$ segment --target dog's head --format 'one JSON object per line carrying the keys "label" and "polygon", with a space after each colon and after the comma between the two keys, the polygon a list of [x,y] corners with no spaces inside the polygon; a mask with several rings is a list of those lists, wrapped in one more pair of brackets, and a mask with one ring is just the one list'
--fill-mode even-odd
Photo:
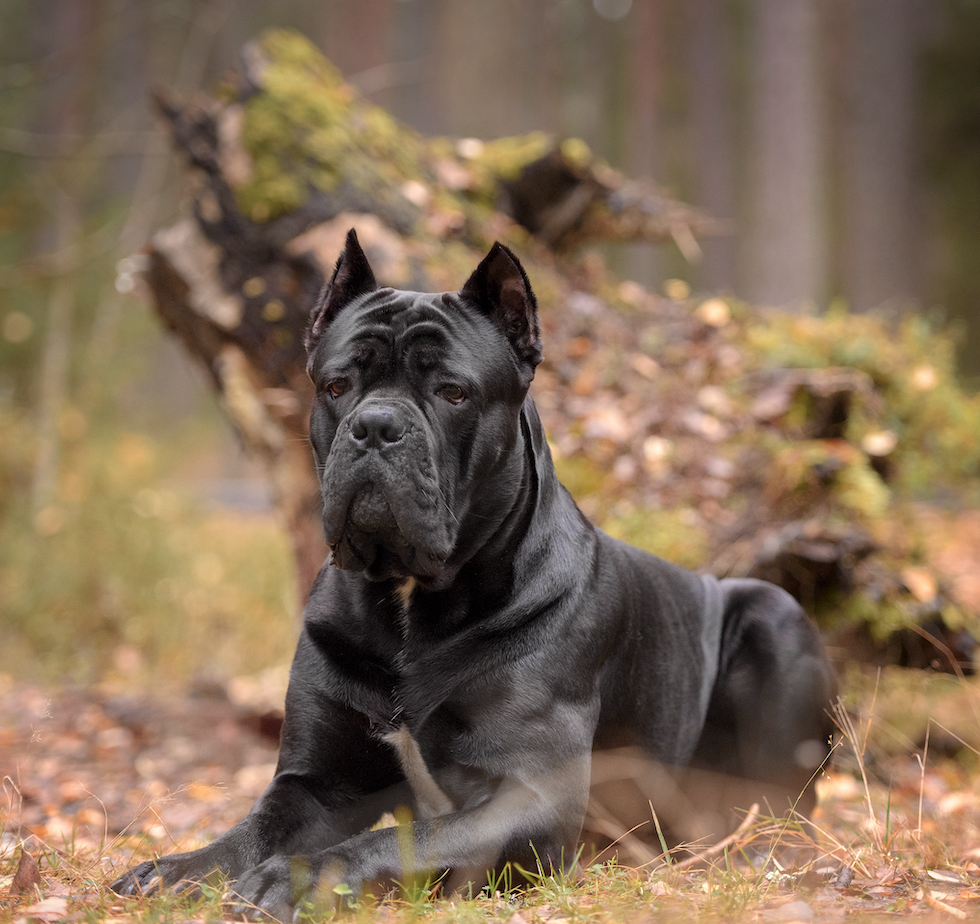
{"label": "dog's head", "polygon": [[337,567],[362,571],[372,580],[413,578],[432,588],[445,587],[495,522],[501,523],[516,496],[514,451],[520,439],[520,410],[541,354],[535,299],[525,274],[513,253],[496,243],[458,293],[425,294],[380,287],[352,229],[332,277],[317,300],[307,337],[308,371],[317,389],[310,420],[310,435],[323,497],[325,535]]}

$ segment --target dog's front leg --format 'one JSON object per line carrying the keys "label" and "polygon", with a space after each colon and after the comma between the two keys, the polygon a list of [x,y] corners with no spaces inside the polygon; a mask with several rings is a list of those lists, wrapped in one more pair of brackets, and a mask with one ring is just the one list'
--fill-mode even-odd
{"label": "dog's front leg", "polygon": [[381,881],[402,883],[415,876],[440,876],[449,871],[451,885],[458,890],[468,882],[482,888],[488,872],[511,861],[533,871],[540,866],[545,872],[573,867],[576,847],[588,800],[590,753],[549,771],[520,779],[511,778],[502,782],[491,799],[479,806],[430,819],[358,834],[334,847],[306,857],[275,856],[246,873],[235,885],[238,913],[259,918],[263,912],[281,921],[291,920],[292,909],[308,904],[331,907],[339,903],[344,895],[358,895],[366,883]]}
{"label": "dog's front leg", "polygon": [[315,682],[320,670],[313,648],[301,639],[287,697],[286,720],[276,776],[246,818],[206,847],[141,863],[109,886],[120,895],[138,894],[170,887],[181,890],[217,871],[232,880],[273,856],[312,855],[342,841],[376,821],[381,813],[406,801],[404,778],[390,748],[373,734],[364,716],[318,692]]}

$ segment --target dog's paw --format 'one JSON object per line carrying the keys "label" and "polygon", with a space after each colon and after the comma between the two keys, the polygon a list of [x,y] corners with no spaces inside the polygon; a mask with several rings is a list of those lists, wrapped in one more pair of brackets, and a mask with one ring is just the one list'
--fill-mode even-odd
{"label": "dog's paw", "polygon": [[208,862],[198,851],[182,854],[176,854],[144,862],[133,868],[110,884],[109,889],[120,895],[144,895],[156,893],[166,889],[178,892],[193,893],[199,886],[200,882],[212,873],[222,871],[214,863]]}
{"label": "dog's paw", "polygon": [[125,896],[132,895],[148,894],[159,891],[163,888],[163,883],[160,875],[157,870],[156,861],[147,861],[129,870],[120,877],[110,884],[109,888],[117,894]]}
{"label": "dog's paw", "polygon": [[246,871],[231,888],[232,913],[250,920],[261,921],[271,919],[286,924],[292,923],[294,906],[301,902],[309,889],[311,882],[308,863],[300,858],[273,856],[257,866]]}
{"label": "dog's paw", "polygon": [[249,920],[262,921],[273,920],[287,924],[297,919],[305,912],[313,912],[318,916],[330,911],[359,893],[360,882],[349,882],[350,876],[346,875],[346,863],[325,853],[315,858],[274,856],[243,874],[231,888],[232,912]]}

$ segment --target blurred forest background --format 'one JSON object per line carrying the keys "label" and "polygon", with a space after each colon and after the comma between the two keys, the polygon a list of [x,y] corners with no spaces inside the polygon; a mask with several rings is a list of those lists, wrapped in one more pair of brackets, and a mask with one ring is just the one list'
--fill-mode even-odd
{"label": "blurred forest background", "polygon": [[606,245],[602,253],[616,273],[659,291],[668,280],[683,280],[695,293],[725,293],[758,305],[917,314],[959,330],[959,367],[968,391],[980,383],[980,2],[973,0],[208,0],[0,0],[0,623],[0,671],[17,678],[50,679],[229,677],[288,659],[296,629],[289,545],[271,517],[266,485],[241,453],[196,368],[165,336],[140,296],[138,251],[151,234],[180,214],[184,169],[149,99],[154,89],[211,89],[237,62],[241,46],[268,26],[292,26],[310,38],[365,97],[425,134],[487,139],[539,130],[584,140],[593,152],[630,176],[651,179],[725,223],[727,233],[700,240],[701,258],[691,263],[676,245]]}

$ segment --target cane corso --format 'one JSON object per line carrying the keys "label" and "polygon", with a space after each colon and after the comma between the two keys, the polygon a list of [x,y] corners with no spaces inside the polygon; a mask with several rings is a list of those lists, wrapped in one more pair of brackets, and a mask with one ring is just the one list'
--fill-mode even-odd
{"label": "cane corso", "polygon": [[[535,298],[524,271],[511,251],[496,243],[458,293],[425,294],[379,287],[354,231],[318,301],[307,335],[309,373],[316,387],[309,434],[322,491],[324,533],[332,551],[311,592],[290,677],[278,767],[271,784],[245,819],[205,848],[140,864],[112,885],[126,894],[201,880],[217,869],[230,877],[239,910],[286,920],[306,903],[356,894],[375,882],[445,874],[448,888],[482,884],[493,869],[558,870],[574,865],[598,760],[612,752],[635,768],[638,754],[656,769],[657,793],[639,790],[649,823],[651,799],[675,829],[722,836],[731,818],[709,812],[704,787],[684,790],[688,779],[715,779],[736,810],[761,799],[775,813],[813,808],[813,778],[827,755],[834,680],[816,631],[793,599],[778,587],[750,579],[718,579],[689,572],[609,537],[588,522],[557,478],[543,429],[528,389],[542,354]],[[378,819],[393,811],[399,823],[377,827]]]}

